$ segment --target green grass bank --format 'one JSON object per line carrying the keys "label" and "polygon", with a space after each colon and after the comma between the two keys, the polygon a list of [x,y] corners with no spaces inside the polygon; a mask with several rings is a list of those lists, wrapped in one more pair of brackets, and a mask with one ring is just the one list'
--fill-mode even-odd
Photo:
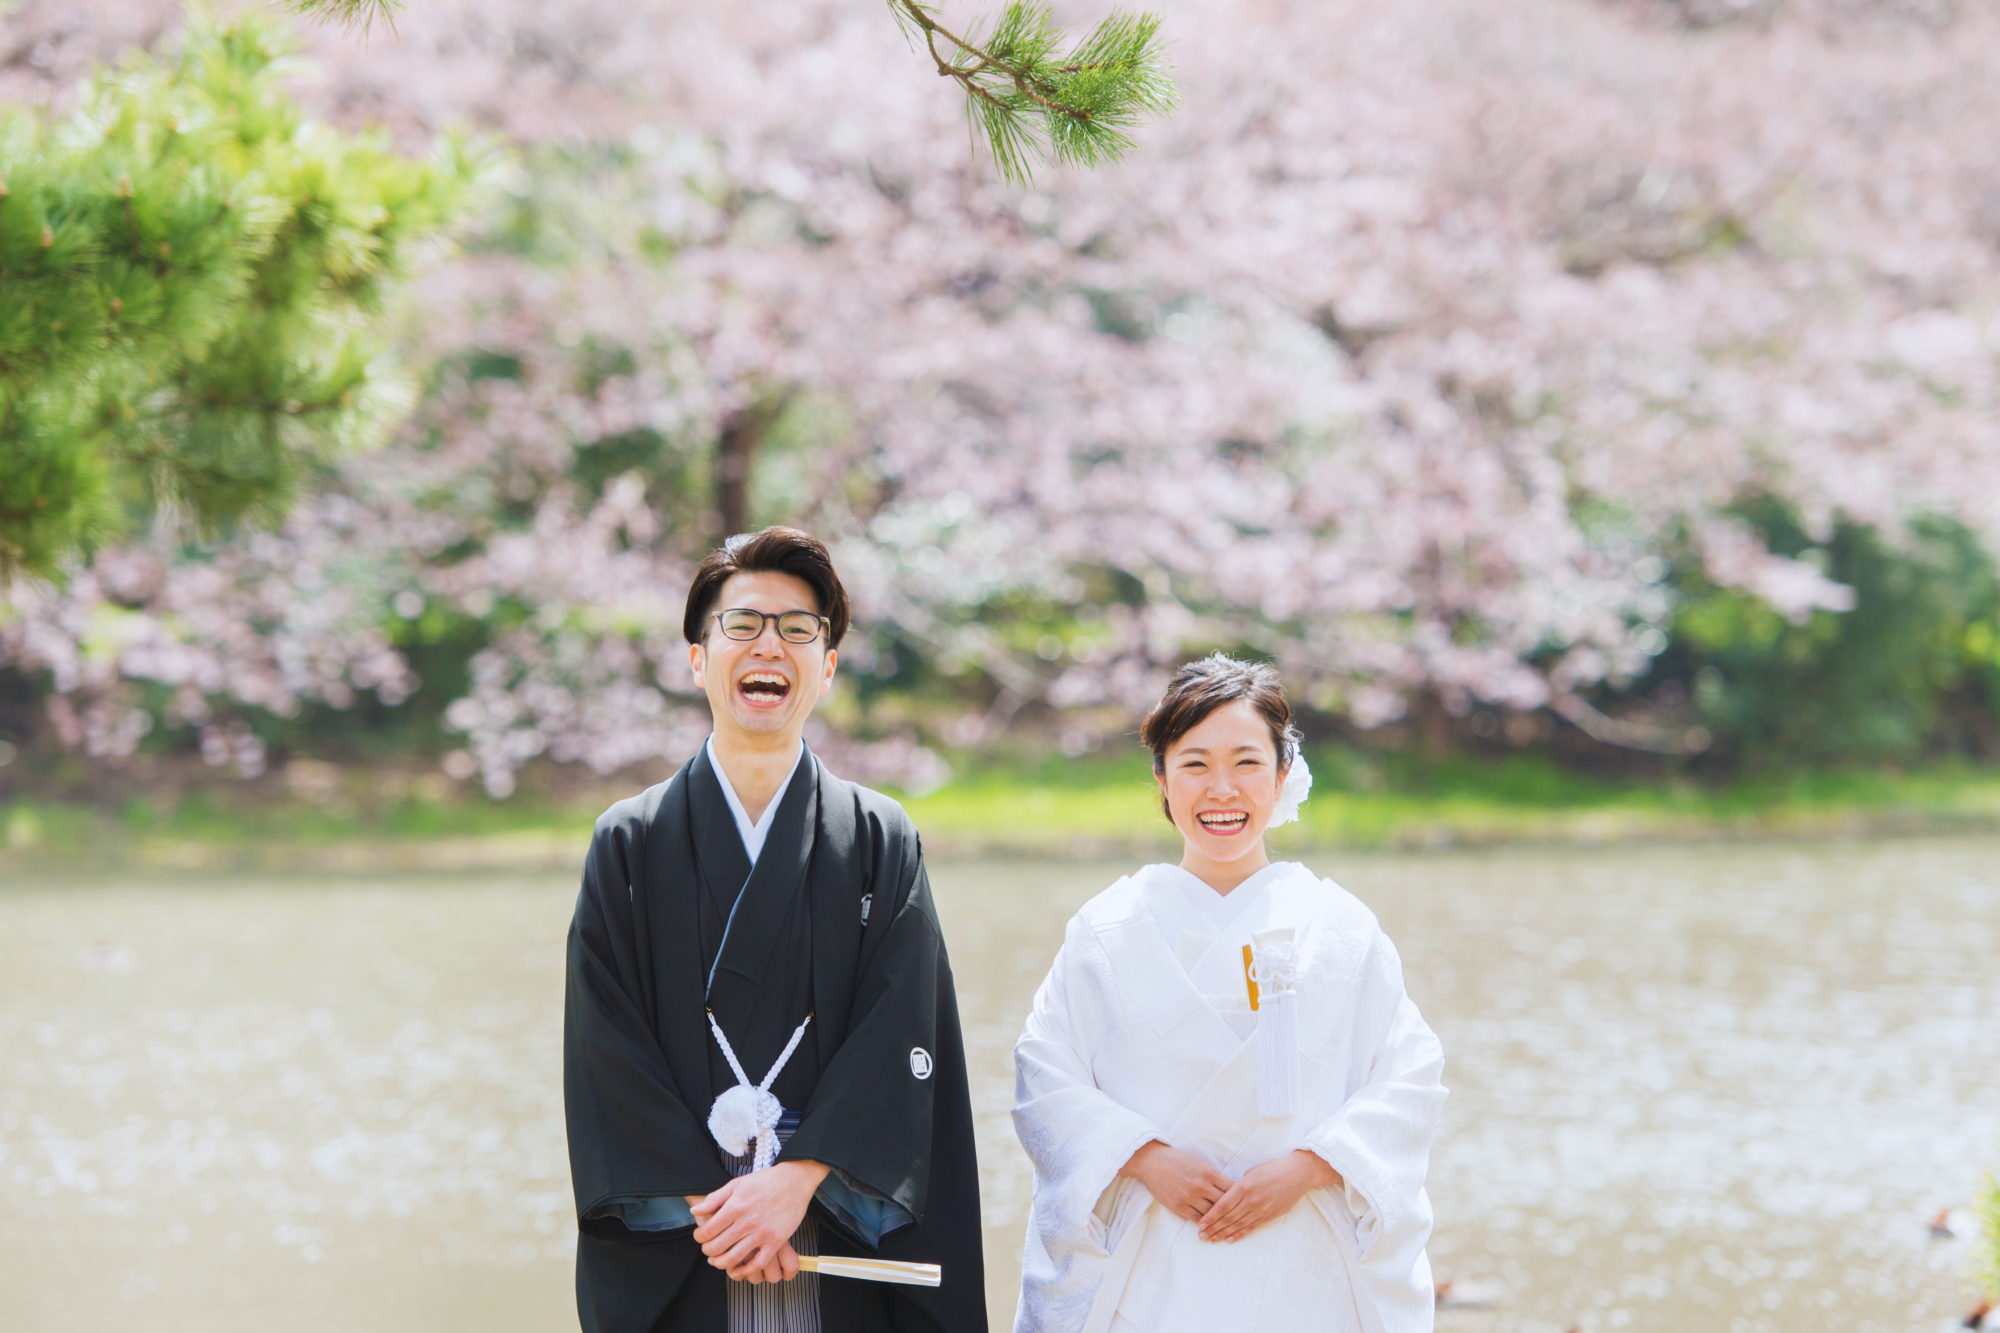
{"label": "green grass bank", "polygon": [[[1941,766],[1917,771],[1813,770],[1740,781],[1728,786],[1610,780],[1563,769],[1536,757],[1432,762],[1338,750],[1312,755],[1316,786],[1300,823],[1272,834],[1275,849],[1430,849],[1470,846],[1832,837],[2000,830],[2000,769]],[[502,803],[436,783],[350,770],[304,796],[279,784],[198,792],[169,801],[130,800],[122,809],[18,799],[0,806],[0,870],[146,868],[300,870],[554,868],[575,866],[596,812],[622,792],[610,787],[564,796],[520,796]],[[1158,808],[1144,756],[1005,763],[961,762],[950,785],[904,798],[933,856],[1159,854],[1178,842]]]}

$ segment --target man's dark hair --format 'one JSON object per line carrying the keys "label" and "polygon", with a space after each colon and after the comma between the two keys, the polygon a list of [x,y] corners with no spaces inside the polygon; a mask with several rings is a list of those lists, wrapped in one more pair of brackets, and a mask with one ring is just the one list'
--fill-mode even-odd
{"label": "man's dark hair", "polygon": [[[1155,775],[1164,775],[1166,756],[1172,745],[1221,707],[1238,700],[1247,700],[1270,727],[1278,768],[1288,767],[1300,738],[1278,670],[1267,664],[1240,661],[1218,652],[1179,668],[1162,697],[1141,723],[1140,738],[1152,751]],[[1163,794],[1162,809],[1172,818]]]}
{"label": "man's dark hair", "polygon": [[736,573],[785,573],[803,581],[814,591],[817,612],[828,620],[825,641],[827,649],[837,648],[850,624],[849,600],[825,545],[810,534],[790,527],[773,526],[754,533],[736,534],[708,554],[698,567],[689,592],[684,615],[684,635],[689,644],[701,642],[711,614],[717,609],[724,584]]}

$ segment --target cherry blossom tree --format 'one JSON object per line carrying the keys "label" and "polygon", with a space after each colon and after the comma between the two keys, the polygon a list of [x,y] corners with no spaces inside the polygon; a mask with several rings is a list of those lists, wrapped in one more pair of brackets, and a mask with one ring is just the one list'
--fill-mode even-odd
{"label": "cherry blossom tree", "polygon": [[[1935,16],[1893,6],[1766,6],[1749,22],[1714,23],[1690,10],[1534,0],[1506,13],[1459,1],[1189,0],[1166,11],[1184,106],[1120,166],[1014,188],[992,178],[872,4],[502,1],[407,10],[393,41],[315,34],[320,76],[300,93],[339,122],[383,121],[414,145],[464,120],[520,145],[510,197],[469,255],[431,278],[415,343],[439,371],[399,444],[344,467],[277,535],[201,554],[108,555],[60,597],[17,588],[0,653],[53,676],[88,745],[126,745],[130,681],[173,679],[215,710],[412,687],[389,666],[397,617],[444,605],[494,627],[448,720],[494,791],[535,753],[615,768],[645,754],[684,753],[703,729],[675,626],[688,568],[721,523],[799,521],[834,540],[865,627],[847,659],[862,674],[914,659],[966,682],[951,713],[833,712],[848,735],[890,737],[856,768],[924,763],[918,741],[989,742],[1028,703],[1104,720],[1147,703],[1167,662],[1211,644],[1271,653],[1312,707],[1369,728],[1417,713],[1551,709],[1614,744],[1693,749],[1685,722],[1606,716],[1603,691],[1642,678],[1673,633],[1675,567],[1761,599],[1790,619],[1843,612],[1854,596],[1811,559],[1773,553],[1745,506],[1775,500],[1823,537],[1844,520],[1895,534],[1920,516],[1948,515],[2000,547],[1994,348],[2000,341],[2000,94],[1988,78],[2000,17],[1982,5]],[[7,74],[18,97],[172,18],[130,2],[18,8],[3,27],[40,65]],[[155,582],[114,588],[111,561],[151,558]],[[274,612],[283,580],[343,593]],[[242,685],[185,664],[226,658]]]}

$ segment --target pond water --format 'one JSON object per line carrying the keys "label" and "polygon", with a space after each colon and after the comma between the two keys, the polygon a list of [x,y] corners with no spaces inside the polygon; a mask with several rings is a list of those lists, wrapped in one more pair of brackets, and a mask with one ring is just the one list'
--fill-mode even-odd
{"label": "pond water", "polygon": [[[1437,1274],[1479,1305],[1442,1310],[1444,1330],[1942,1330],[1973,1301],[1965,1242],[1930,1239],[1931,1216],[1965,1206],[1983,1169],[2000,1163],[2000,840],[1966,840],[1310,858],[1373,905],[1403,952],[1412,993],[1445,1042],[1452,1093],[1432,1166]],[[572,1327],[572,1224],[558,1079],[563,937],[575,889],[566,875],[25,879],[0,885],[0,1311],[10,1333],[141,1327],[157,1332],[544,1330]],[[1070,912],[1124,869],[1113,865],[957,862],[932,868],[968,1022],[995,1326],[1010,1324],[1029,1174],[1008,1122],[1011,1044]]]}

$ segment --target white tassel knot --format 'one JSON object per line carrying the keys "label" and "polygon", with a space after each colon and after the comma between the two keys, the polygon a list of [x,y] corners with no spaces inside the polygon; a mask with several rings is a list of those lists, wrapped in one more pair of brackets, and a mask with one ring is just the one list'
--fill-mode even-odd
{"label": "white tassel knot", "polygon": [[[750,1152],[752,1143],[756,1143],[760,1160],[763,1155],[763,1141],[773,1137],[784,1110],[779,1099],[767,1090],[743,1082],[727,1089],[716,1098],[707,1121],[711,1133],[722,1148],[733,1156],[742,1156]],[[759,1160],[756,1170],[765,1164]]]}
{"label": "white tassel knot", "polygon": [[759,1084],[753,1086],[711,1011],[708,1016],[711,1029],[739,1083],[720,1094],[714,1101],[706,1125],[721,1148],[732,1156],[744,1156],[755,1144],[752,1171],[763,1170],[774,1163],[778,1151],[777,1128],[784,1111],[779,1099],[768,1089],[797,1047],[812,1018],[811,1014],[796,1028],[784,1050]]}
{"label": "white tassel knot", "polygon": [[1291,943],[1273,944],[1253,952],[1252,977],[1258,984],[1260,996],[1272,998],[1296,993],[1298,975],[1295,948]]}

